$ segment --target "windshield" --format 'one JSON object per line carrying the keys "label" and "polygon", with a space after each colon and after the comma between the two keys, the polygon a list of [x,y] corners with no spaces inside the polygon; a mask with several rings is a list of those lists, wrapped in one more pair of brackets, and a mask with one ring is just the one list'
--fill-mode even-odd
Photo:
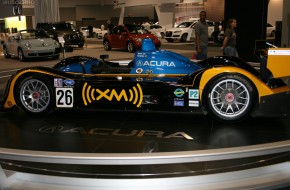
{"label": "windshield", "polygon": [[176,27],[179,28],[185,28],[190,27],[190,25],[194,22],[184,22],[180,24]]}
{"label": "windshield", "polygon": [[75,30],[76,29],[75,26],[69,23],[56,23],[58,24],[53,24],[53,28],[56,30]]}
{"label": "windshield", "polygon": [[131,34],[146,34],[151,33],[143,27],[144,26],[138,25],[125,25],[130,33]]}
{"label": "windshield", "polygon": [[20,31],[21,40],[22,39],[32,39],[45,38],[49,38],[49,35],[43,30],[26,30],[24,31]]}

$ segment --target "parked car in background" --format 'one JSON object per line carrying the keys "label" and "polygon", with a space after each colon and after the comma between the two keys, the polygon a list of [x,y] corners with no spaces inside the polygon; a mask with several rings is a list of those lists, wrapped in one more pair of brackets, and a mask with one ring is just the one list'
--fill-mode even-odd
{"label": "parked car in background", "polygon": [[276,31],[275,26],[271,25],[273,24],[267,23],[267,27],[266,32],[267,37],[275,37],[275,29]]}
{"label": "parked car in background", "polygon": [[[107,32],[107,30],[102,30],[99,28],[93,27],[93,31],[91,32],[93,32],[91,37],[102,39]],[[85,27],[79,27],[78,30],[80,32],[84,35],[82,36],[90,37],[89,35],[89,31],[88,26],[83,26]]]}
{"label": "parked car in background", "polygon": [[218,35],[218,41],[219,43],[223,43],[224,39],[224,32],[225,31],[221,30]]}
{"label": "parked car in background", "polygon": [[166,29],[165,28],[158,24],[153,24],[150,26],[150,30],[149,31],[153,34],[154,34],[163,39],[164,38],[166,33]]}
{"label": "parked car in background", "polygon": [[103,39],[104,37],[108,32],[108,30],[103,30],[99,29],[97,32],[97,35],[96,35],[98,39]]}
{"label": "parked car in background", "polygon": [[9,58],[12,56],[17,56],[20,61],[24,61],[29,58],[34,58],[51,57],[57,59],[59,58],[60,54],[60,44],[55,40],[51,38],[50,37],[44,30],[35,29],[32,29],[28,30],[21,30],[17,33],[13,34],[12,35],[8,37],[8,40],[4,42],[3,47],[4,56],[5,58]]}
{"label": "parked car in background", "polygon": [[56,40],[59,40],[59,37],[63,37],[64,41],[65,41],[64,45],[76,45],[79,47],[83,47],[84,45],[84,37],[82,33],[83,32],[77,31],[77,30],[75,26],[73,24],[64,22],[57,22],[53,23],[38,23],[36,27],[38,29],[43,29]]}
{"label": "parked car in background", "polygon": [[[188,21],[180,23],[177,27],[170,29],[166,29],[166,33],[165,38],[168,42],[178,41],[182,42],[189,41],[193,41],[195,38],[195,34],[194,27],[197,21],[195,20],[193,21]],[[207,20],[208,26],[208,37],[209,39],[213,39],[214,37],[214,22],[210,21]]]}
{"label": "parked car in background", "polygon": [[[193,28],[196,22],[197,21],[186,21],[188,22],[183,22],[178,25],[174,28],[168,29],[166,31],[165,39],[169,42],[178,41],[183,42],[193,40],[195,36]],[[190,36],[189,38],[188,40],[188,36]]]}
{"label": "parked car in background", "polygon": [[106,34],[103,40],[104,49],[108,51],[112,49],[113,48],[124,48],[129,52],[133,52],[137,50],[137,49],[141,49],[142,43],[142,39],[147,38],[148,38],[152,39],[157,49],[161,46],[161,43],[157,36],[151,33],[140,25],[124,24],[126,25],[119,25],[115,26],[107,35]]}

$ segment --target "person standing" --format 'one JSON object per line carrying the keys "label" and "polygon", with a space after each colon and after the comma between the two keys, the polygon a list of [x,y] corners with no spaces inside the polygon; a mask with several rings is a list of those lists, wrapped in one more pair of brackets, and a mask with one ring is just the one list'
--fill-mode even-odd
{"label": "person standing", "polygon": [[207,58],[208,38],[208,25],[206,21],[206,13],[205,11],[201,11],[200,14],[200,18],[198,22],[196,23],[194,27],[195,31],[195,36],[196,54],[196,58],[197,60],[201,60]]}
{"label": "person standing", "polygon": [[224,55],[228,56],[232,56],[239,57],[238,53],[236,49],[236,39],[237,35],[236,34],[235,29],[237,25],[237,20],[233,18],[232,18],[228,20],[225,31],[224,32],[224,39],[223,44],[221,48],[221,51],[222,49]]}
{"label": "person standing", "polygon": [[114,24],[111,23],[111,20],[108,20],[107,23],[107,29],[109,34],[110,32],[114,27]]}
{"label": "person standing", "polygon": [[88,27],[89,32],[89,36],[87,37],[93,37],[93,26],[89,24]]}

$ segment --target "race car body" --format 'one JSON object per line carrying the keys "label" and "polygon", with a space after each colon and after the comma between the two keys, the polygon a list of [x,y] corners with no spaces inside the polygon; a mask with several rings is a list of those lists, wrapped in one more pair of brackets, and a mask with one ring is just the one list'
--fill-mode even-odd
{"label": "race car body", "polygon": [[[191,73],[203,67],[201,64],[192,61],[185,57],[174,52],[169,51],[165,50],[157,50],[154,44],[151,39],[147,38],[142,40],[142,49],[136,52],[133,60],[124,65],[117,62],[113,62],[105,61],[108,57],[108,55],[101,55],[101,60],[93,57],[79,56],[70,57],[62,60],[54,66],[54,68],[65,72],[75,72],[87,74],[107,73],[118,72],[134,74],[149,74],[147,73],[156,74],[186,74]],[[120,66],[123,65],[123,67]]]}
{"label": "race car body", "polygon": [[[289,62],[290,50],[278,48],[274,50],[286,54],[281,57],[288,59],[288,63],[279,59],[279,52],[274,55],[269,54],[267,59],[271,62],[266,63],[265,69],[267,74],[262,76],[261,73],[239,58],[222,56],[209,58],[199,62],[200,68],[188,74],[184,73],[169,74],[149,72],[131,73],[131,68],[128,72],[120,66],[112,66],[100,67],[101,65],[91,65],[90,73],[82,72],[64,72],[60,67],[52,68],[39,67],[24,69],[19,71],[11,77],[8,82],[4,97],[1,102],[1,110],[8,110],[19,106],[26,112],[37,115],[43,114],[55,109],[73,109],[115,110],[138,111],[156,111],[186,113],[211,114],[214,118],[226,122],[240,121],[248,116],[287,116],[289,109],[289,98],[290,88],[280,79],[272,76],[290,76]],[[277,71],[271,61],[281,61],[285,64],[276,64],[281,68]],[[282,66],[285,66],[284,70],[280,71]],[[278,56],[273,58],[270,56]],[[270,69],[273,69],[273,74]]]}

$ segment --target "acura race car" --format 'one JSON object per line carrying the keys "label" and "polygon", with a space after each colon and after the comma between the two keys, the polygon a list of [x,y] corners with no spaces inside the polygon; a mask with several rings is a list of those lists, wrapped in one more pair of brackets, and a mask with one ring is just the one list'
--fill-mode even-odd
{"label": "acura race car", "polygon": [[261,64],[260,69],[256,69],[240,58],[221,56],[213,57],[197,62],[192,61],[178,54],[164,50],[156,50],[151,40],[143,40],[142,50],[136,52],[133,60],[125,66],[117,62],[105,61],[108,56],[102,55],[100,59],[83,56],[77,56],[64,59],[51,68],[43,67],[33,67],[20,70],[9,79],[5,92],[0,104],[0,110],[4,111],[20,107],[26,112],[36,115],[45,114],[55,109],[85,109],[102,110],[153,111],[205,114],[209,114],[216,119],[225,122],[238,122],[249,116],[265,116],[286,117],[289,112],[289,97],[290,89],[282,78],[290,76],[290,49],[284,48],[257,48]]}

